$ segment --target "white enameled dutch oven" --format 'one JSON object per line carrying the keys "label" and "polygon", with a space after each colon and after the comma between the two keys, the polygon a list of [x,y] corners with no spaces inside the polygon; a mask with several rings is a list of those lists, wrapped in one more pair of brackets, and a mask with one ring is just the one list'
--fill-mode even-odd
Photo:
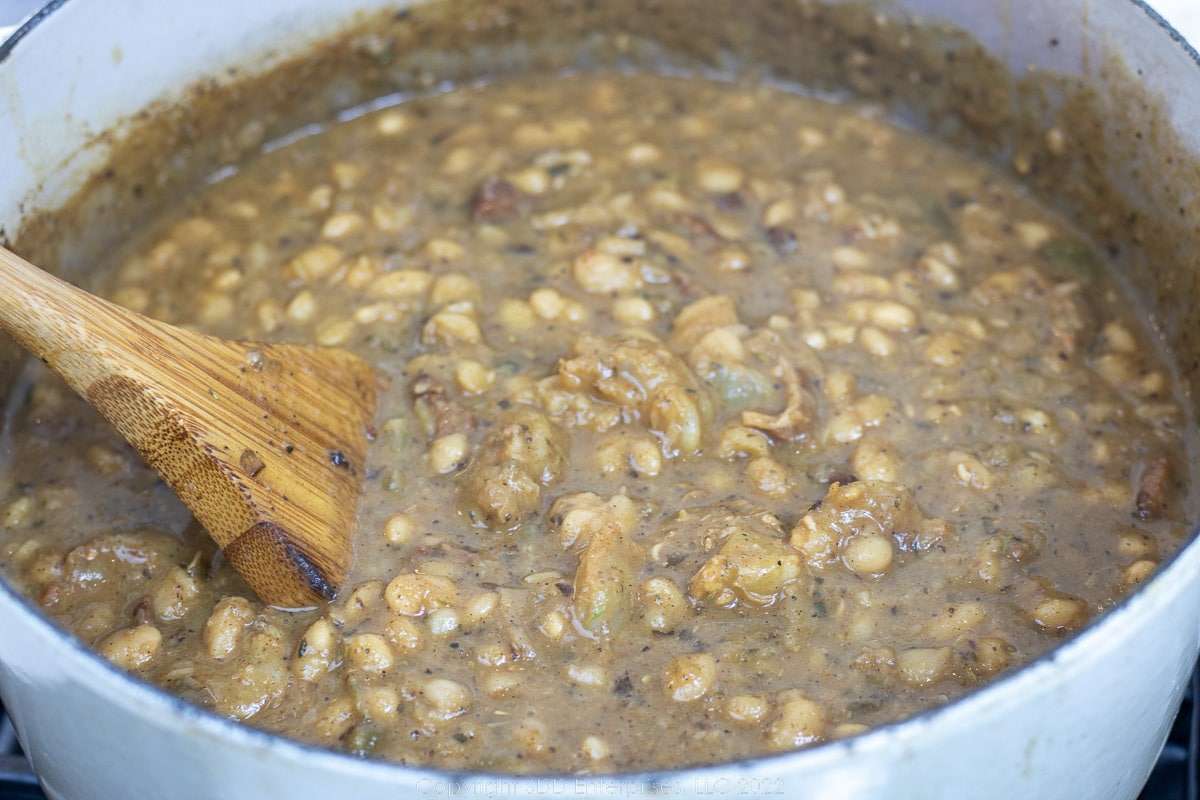
{"label": "white enameled dutch oven", "polygon": [[[220,719],[122,674],[46,621],[31,604],[0,582],[0,693],[45,790],[52,798],[321,798],[655,796],[854,798],[1116,798],[1136,796],[1163,745],[1200,647],[1200,543],[1193,542],[1124,602],[1053,653],[956,703],[865,735],[792,754],[700,769],[588,779],[569,777],[523,778],[402,768],[308,748]],[[13,236],[29,213],[63,203],[105,156],[98,136],[142,108],[230,65],[263,65],[267,47],[277,59],[336,29],[350,7],[379,7],[380,0],[330,3],[325,0],[57,0],[21,28],[0,52],[0,235]],[[1176,300],[1156,312],[1165,338],[1197,354],[1200,324],[1185,313],[1199,299],[1200,233],[1195,186],[1200,178],[1170,171],[1200,155],[1200,60],[1148,7],[1131,0],[899,0],[883,8],[948,21],[971,33],[1018,79],[1040,69],[1082,76],[1114,116],[1153,111],[1165,137],[1178,136],[1171,163],[1125,164],[1131,175],[1111,174],[1112,182],[1140,192],[1135,176],[1160,171],[1159,183],[1177,183],[1178,214],[1191,215],[1191,231],[1177,225],[1175,277],[1148,294]],[[1110,74],[1119,62],[1138,83],[1133,110],[1127,83]]]}

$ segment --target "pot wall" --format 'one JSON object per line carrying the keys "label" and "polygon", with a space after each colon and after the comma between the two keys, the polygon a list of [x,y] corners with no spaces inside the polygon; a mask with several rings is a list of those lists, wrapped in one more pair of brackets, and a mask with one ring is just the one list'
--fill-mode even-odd
{"label": "pot wall", "polygon": [[[282,792],[293,798],[440,796],[652,795],[951,798],[972,797],[1133,797],[1141,787],[1163,742],[1200,646],[1200,546],[1193,544],[1115,612],[1108,614],[1057,652],[954,705],[848,741],[742,764],[653,775],[595,779],[470,776],[389,767],[302,747],[226,722],[128,678],[62,634],[5,585],[0,586],[0,693],[49,795],[56,798],[256,798]],[[265,42],[300,42],[334,28],[332,5],[321,1],[161,3],[144,0],[70,1],[23,34],[0,60],[0,153],[4,153],[4,180],[0,182],[0,229],[11,232],[33,208],[56,206],[79,188],[85,171],[102,162],[108,145],[93,138],[145,104],[174,92],[202,70],[227,65]],[[1050,5],[1032,0],[963,4],[948,0],[908,1],[904,7],[965,26],[1020,74],[1032,62],[1048,69],[1098,74],[1116,52],[1146,79],[1144,98],[1167,98],[1167,118],[1193,156],[1200,151],[1200,67],[1141,7],[1123,0],[1076,0]],[[1164,331],[1194,353],[1200,350],[1184,323],[1195,291],[1193,286],[1163,306]],[[1128,173],[1113,178],[1153,207],[1178,198],[1137,182],[1132,163]],[[1151,274],[1150,295],[1181,284]],[[1113,87],[1113,103],[1124,102],[1119,77],[1100,81]],[[1177,248],[1200,251],[1195,234]],[[1045,47],[1048,32],[1060,43]],[[1026,40],[1030,24],[1040,35]]]}

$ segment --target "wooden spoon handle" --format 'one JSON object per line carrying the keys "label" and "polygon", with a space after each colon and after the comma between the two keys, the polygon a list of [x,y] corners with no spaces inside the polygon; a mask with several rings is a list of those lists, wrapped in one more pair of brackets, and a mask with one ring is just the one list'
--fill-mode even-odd
{"label": "wooden spoon handle", "polygon": [[81,291],[0,247],[0,326],[48,365],[113,424],[170,485],[224,551],[226,557],[265,602],[284,608],[305,607],[334,597],[347,570],[376,389],[374,373],[360,359],[342,351],[302,346],[229,341],[190,332],[142,316]]}
{"label": "wooden spoon handle", "polygon": [[0,248],[0,280],[5,288],[0,294],[0,326],[21,345],[47,364],[83,396],[95,380],[113,372],[115,366],[127,362],[135,332],[143,323],[154,325],[152,321],[88,293],[38,268],[6,249]]}

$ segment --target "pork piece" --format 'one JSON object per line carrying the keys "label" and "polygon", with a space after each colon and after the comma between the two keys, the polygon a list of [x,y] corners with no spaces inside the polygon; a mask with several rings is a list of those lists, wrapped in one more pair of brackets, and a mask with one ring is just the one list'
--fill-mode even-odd
{"label": "pork piece", "polygon": [[493,177],[484,181],[469,202],[471,219],[475,222],[488,223],[500,222],[520,216],[524,209],[524,197],[516,187],[504,179]]}
{"label": "pork piece", "polygon": [[[44,606],[54,606],[55,615],[67,616],[78,611],[85,614],[88,605],[99,600],[122,609],[121,614],[127,614],[141,622],[151,613],[153,585],[155,581],[167,578],[178,565],[194,559],[195,553],[189,551],[185,542],[165,531],[146,528],[102,534],[76,547],[65,554],[60,563],[45,571],[49,579],[41,586],[39,598]],[[139,600],[132,600],[141,592],[148,593]]]}
{"label": "pork piece", "polygon": [[702,532],[700,541],[717,550],[689,582],[688,593],[695,600],[732,608],[739,604],[756,608],[766,607],[775,603],[789,584],[805,575],[800,553],[785,540],[782,526],[777,518],[769,513],[744,514],[722,507],[704,515],[696,522]]}
{"label": "pork piece", "polygon": [[1164,456],[1160,456],[1148,462],[1142,472],[1136,497],[1136,508],[1135,515],[1140,519],[1148,521],[1169,517],[1169,503],[1173,473],[1170,461]]}
{"label": "pork piece", "polygon": [[424,423],[425,433],[433,439],[455,433],[469,433],[475,429],[476,420],[473,414],[454,400],[448,393],[444,384],[438,378],[426,373],[421,373],[414,382],[411,391],[415,417]]}
{"label": "pork piece", "polygon": [[789,542],[801,552],[806,563],[812,568],[823,569],[841,561],[854,572],[866,575],[880,575],[890,567],[895,550],[922,552],[953,536],[951,526],[943,519],[927,517],[919,507],[911,491],[901,484],[880,480],[861,480],[847,485],[831,483],[825,497],[816,503],[800,520],[791,533]]}
{"label": "pork piece", "polygon": [[560,363],[554,391],[567,395],[566,405],[574,411],[570,421],[604,431],[616,424],[641,424],[659,436],[664,454],[667,458],[695,453],[700,447],[705,428],[711,419],[711,402],[699,386],[687,365],[656,340],[632,337],[617,339],[584,334],[576,340],[572,356]]}
{"label": "pork piece", "polygon": [[773,374],[783,381],[786,392],[785,407],[777,413],[773,414],[752,410],[743,411],[741,421],[744,426],[762,431],[782,439],[793,439],[809,432],[815,418],[815,408],[816,402],[811,392],[806,388],[800,370],[788,360],[780,358],[774,367]]}
{"label": "pork piece", "polygon": [[481,443],[476,457],[463,473],[462,490],[468,514],[472,520],[494,530],[510,530],[520,525],[541,510],[542,489],[559,479],[566,470],[570,443],[565,431],[543,414],[531,408],[523,408],[507,416]]}
{"label": "pork piece", "polygon": [[213,709],[225,716],[241,720],[251,719],[261,711],[272,707],[279,702],[288,688],[290,676],[287,662],[286,644],[270,629],[251,633],[247,638],[244,657],[233,661],[227,673],[205,677],[201,682],[212,700]]}
{"label": "pork piece", "polygon": [[587,492],[566,496],[557,500],[549,512],[550,528],[558,532],[560,543],[578,555],[578,565],[574,580],[572,599],[574,615],[582,626],[593,633],[606,634],[614,632],[628,622],[638,598],[637,571],[643,559],[642,548],[632,539],[637,521],[637,510],[633,502],[625,495],[615,495],[605,499],[593,493]]}
{"label": "pork piece", "polygon": [[795,361],[795,355],[804,351],[805,345],[799,342],[783,342],[777,332],[761,329],[754,331],[739,323],[735,304],[728,296],[714,295],[688,305],[678,314],[668,341],[673,348],[685,351],[687,364],[709,385],[717,389],[716,394],[727,409],[750,406],[770,408],[779,402],[779,386],[783,391],[783,409],[774,413],[751,408],[742,412],[742,424],[783,440],[798,438],[810,432],[816,416],[816,400],[808,388],[805,372]]}

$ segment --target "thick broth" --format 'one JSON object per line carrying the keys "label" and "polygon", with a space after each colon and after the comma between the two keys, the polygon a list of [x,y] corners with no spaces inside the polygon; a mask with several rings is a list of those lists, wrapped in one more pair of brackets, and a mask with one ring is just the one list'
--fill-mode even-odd
{"label": "thick broth", "polygon": [[0,566],[48,612],[116,663],[221,714],[307,741],[394,762],[533,773],[650,770],[788,750],[859,732],[943,703],[1046,651],[1141,581],[1182,541],[1183,411],[1174,398],[1171,375],[1094,251],[1005,177],[885,122],[869,109],[832,106],[766,86],[615,75],[514,80],[414,99],[270,148],[172,210],[111,265],[110,297],[147,314],[223,336],[317,342],[356,350],[388,376],[349,583],[332,606],[292,614],[260,605],[164,488],[112,431],[36,364],[8,413]]}

